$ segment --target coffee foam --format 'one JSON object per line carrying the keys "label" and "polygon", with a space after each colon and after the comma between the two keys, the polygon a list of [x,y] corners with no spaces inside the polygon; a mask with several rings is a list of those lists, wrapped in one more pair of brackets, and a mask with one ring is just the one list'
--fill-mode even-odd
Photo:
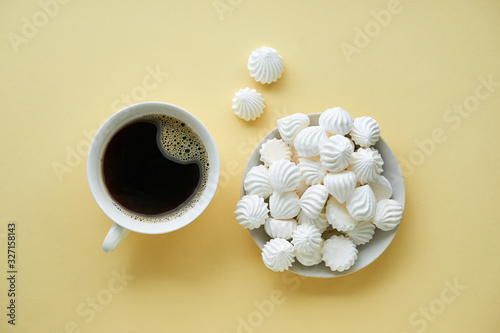
{"label": "coffee foam", "polygon": [[205,146],[202,140],[198,134],[186,124],[179,119],[165,115],[151,114],[153,115],[146,115],[136,121],[150,121],[157,125],[158,129],[157,142],[160,149],[166,157],[180,163],[198,163],[200,170],[200,182],[197,188],[191,197],[187,199],[183,205],[179,208],[169,212],[157,215],[144,215],[129,211],[117,203],[113,201],[113,205],[124,214],[136,220],[143,222],[155,223],[171,221],[177,219],[196,206],[203,194],[207,186],[209,171],[209,157]]}

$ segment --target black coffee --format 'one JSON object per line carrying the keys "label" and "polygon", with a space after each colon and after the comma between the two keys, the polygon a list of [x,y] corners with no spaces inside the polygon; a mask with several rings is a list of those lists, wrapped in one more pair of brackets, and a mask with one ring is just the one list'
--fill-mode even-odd
{"label": "black coffee", "polygon": [[[149,115],[125,126],[112,137],[106,149],[103,160],[103,175],[106,186],[110,194],[120,205],[134,213],[145,215],[151,215],[168,214],[196,202],[206,186],[206,181],[208,174],[208,156],[206,149],[198,135],[183,122],[175,118],[162,115]],[[144,216],[131,215],[142,220]]]}

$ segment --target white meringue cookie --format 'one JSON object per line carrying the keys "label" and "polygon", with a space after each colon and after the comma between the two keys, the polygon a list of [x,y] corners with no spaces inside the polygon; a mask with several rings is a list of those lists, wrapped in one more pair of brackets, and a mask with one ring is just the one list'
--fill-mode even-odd
{"label": "white meringue cookie", "polygon": [[369,184],[373,191],[377,201],[379,201],[385,199],[390,199],[392,195],[393,192],[392,187],[389,181],[385,177],[381,175],[376,181]]}
{"label": "white meringue cookie", "polygon": [[282,140],[274,138],[269,140],[264,143],[259,151],[260,155],[260,159],[264,164],[265,166],[269,166],[280,159],[291,160],[292,152],[290,146]]}
{"label": "white meringue cookie", "polygon": [[376,120],[370,117],[359,117],[354,120],[350,134],[353,141],[358,145],[364,148],[370,147],[376,144],[380,137],[380,129],[379,125]]}
{"label": "white meringue cookie", "polygon": [[376,212],[375,216],[373,221],[376,227],[384,231],[388,231],[393,229],[397,227],[400,223],[403,215],[403,209],[401,205],[397,201],[390,199],[383,199],[377,203]]}
{"label": "white meringue cookie", "polygon": [[238,202],[236,206],[237,208],[235,212],[236,218],[243,227],[251,230],[259,227],[265,223],[269,216],[269,211],[267,203],[264,202],[264,199],[256,195],[246,195]]}
{"label": "white meringue cookie", "polygon": [[323,209],[325,205],[326,201],[328,197],[328,192],[324,185],[313,185],[306,190],[301,197],[299,201],[299,205],[302,211],[311,218],[317,218]]}
{"label": "white meringue cookie", "polygon": [[352,154],[350,168],[356,175],[358,180],[361,184],[365,184],[373,182],[377,180],[383,170],[382,165],[383,167],[384,162],[380,154],[376,150],[368,148],[368,149],[359,148],[357,151]]}
{"label": "white meringue cookie", "polygon": [[278,192],[285,192],[294,191],[299,186],[301,179],[301,174],[300,170],[296,164],[287,160],[280,160],[275,162],[270,166],[269,171],[269,175],[270,183],[274,190]]}
{"label": "white meringue cookie", "polygon": [[319,159],[315,158],[299,158],[299,162],[298,166],[300,170],[302,175],[302,179],[304,179],[307,185],[314,185],[322,183],[325,176],[327,172],[326,168],[324,167]]}
{"label": "white meringue cookie", "polygon": [[293,231],[297,228],[297,221],[294,219],[280,220],[272,218],[268,218],[264,225],[264,228],[266,232],[270,237],[275,238],[291,239]]}
{"label": "white meringue cookie", "polygon": [[354,229],[358,222],[358,221],[351,216],[348,212],[344,205],[339,203],[335,198],[330,198],[326,205],[326,216],[328,221],[332,226],[334,228],[340,231],[348,231]]}
{"label": "white meringue cookie", "polygon": [[319,229],[320,232],[324,232],[328,227],[329,223],[326,217],[326,213],[324,212],[320,213],[318,217],[314,219],[312,219],[305,214],[301,211],[297,216],[297,220],[299,225],[309,224],[314,226]]}
{"label": "white meringue cookie", "polygon": [[355,245],[352,240],[343,236],[332,236],[330,239],[326,240],[321,251],[323,256],[323,260],[328,267],[333,271],[337,271],[341,272],[346,270],[350,268],[354,263],[357,258],[357,254],[358,252]]}
{"label": "white meringue cookie", "polygon": [[359,222],[353,230],[347,231],[347,234],[352,241],[353,241],[355,245],[362,245],[367,243],[372,239],[375,232],[375,225],[370,221],[362,221],[364,222]]}
{"label": "white meringue cookie", "polygon": [[377,203],[374,193],[369,185],[364,185],[354,189],[353,191],[346,201],[346,206],[349,213],[353,218],[359,221],[367,221],[372,219],[375,214]]}
{"label": "white meringue cookie", "polygon": [[310,120],[308,116],[301,113],[297,113],[277,120],[277,127],[282,139],[291,146],[293,146],[294,140],[298,132],[305,128],[309,126]]}
{"label": "white meringue cookie", "polygon": [[320,159],[322,163],[328,171],[335,172],[339,172],[347,168],[351,159],[351,157],[354,151],[354,146],[351,140],[341,135],[333,135],[326,141],[320,152]]}
{"label": "white meringue cookie", "polygon": [[323,257],[321,251],[322,247],[309,251],[305,252],[296,252],[296,258],[302,265],[307,266],[311,266],[319,264],[323,259]]}
{"label": "white meringue cookie", "polygon": [[260,197],[266,198],[270,196],[274,191],[270,183],[269,176],[269,172],[268,168],[263,165],[259,165],[251,168],[247,174],[244,180],[244,188],[247,194],[252,195],[256,195]]}
{"label": "white meringue cookie", "polygon": [[295,260],[294,257],[295,257],[293,245],[286,240],[280,238],[272,239],[264,245],[262,253],[262,258],[265,265],[270,269],[276,272],[281,272],[290,267]]}
{"label": "white meringue cookie", "polygon": [[352,192],[356,186],[356,176],[354,172],[350,171],[343,171],[339,173],[329,173],[325,176],[324,181],[325,187],[330,194],[340,203],[344,203]]}
{"label": "white meringue cookie", "polygon": [[326,110],[320,115],[319,120],[319,125],[326,129],[325,130],[331,134],[337,134],[344,135],[348,134],[351,130],[353,123],[353,119],[349,113],[345,110],[340,107],[334,107]]}
{"label": "white meringue cookie", "polygon": [[247,66],[251,76],[257,81],[263,84],[269,84],[278,80],[283,72],[284,68],[283,60],[276,50],[270,47],[266,47],[264,46],[253,51],[249,57],[248,64]]}
{"label": "white meringue cookie", "polygon": [[306,157],[310,157],[315,156],[320,154],[320,151],[326,141],[328,137],[326,132],[323,127],[317,126],[310,126],[298,132],[298,133],[294,141],[294,145],[297,151],[301,156]]}
{"label": "white meringue cookie", "polygon": [[234,112],[238,117],[245,120],[245,121],[254,120],[260,117],[263,112],[264,106],[265,108],[264,101],[261,94],[254,89],[247,88],[243,89],[240,89],[235,95],[232,101],[233,104],[232,107],[235,111]]}
{"label": "white meringue cookie", "polygon": [[298,204],[299,198],[296,192],[274,192],[269,199],[269,204],[271,216],[276,219],[291,219],[297,216],[300,211],[300,208]]}
{"label": "white meringue cookie", "polygon": [[303,253],[312,251],[321,247],[323,243],[323,240],[321,236],[321,233],[318,228],[310,224],[303,224],[296,227],[292,234],[292,241],[291,241],[294,246],[296,253],[301,252]]}

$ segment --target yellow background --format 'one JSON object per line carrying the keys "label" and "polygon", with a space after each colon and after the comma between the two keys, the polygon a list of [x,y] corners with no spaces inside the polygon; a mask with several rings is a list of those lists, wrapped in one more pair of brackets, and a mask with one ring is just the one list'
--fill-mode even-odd
{"label": "yellow background", "polygon": [[[0,142],[0,212],[1,312],[0,331],[5,332],[256,332],[500,332],[499,198],[500,94],[499,85],[471,112],[452,122],[443,119],[455,103],[472,102],[480,76],[500,83],[500,2],[496,0],[462,1],[401,0],[398,14],[391,14],[389,23],[378,31],[372,11],[387,10],[391,1],[265,1],[231,0],[209,1],[69,1],[44,23],[41,4],[32,0],[0,3]],[[412,172],[406,171],[406,209],[401,227],[390,247],[375,263],[352,275],[328,280],[311,279],[300,280],[292,273],[276,274],[265,267],[249,233],[238,225],[233,214],[239,195],[242,172],[254,144],[275,124],[275,118],[298,112],[320,112],[332,106],[342,106],[354,116],[370,115],[381,123],[382,134],[399,158],[419,163]],[[101,121],[125,105],[120,96],[140,92],[148,68],[162,71],[157,87],[130,102],[157,100],[176,104],[192,112],[211,130],[221,155],[221,185],[215,200],[199,219],[178,232],[153,236],[131,233],[113,254],[101,251],[101,242],[112,224],[95,203],[87,186],[85,156],[77,152],[68,167],[68,151],[85,152],[89,144],[84,132],[95,130]],[[245,65],[251,51],[266,44],[277,49],[285,60],[285,73],[277,83],[264,86],[251,79]],[[6,232],[8,221],[17,221],[18,257],[18,314],[16,327],[7,325]],[[248,124],[232,114],[231,101],[236,90],[246,87],[256,88],[267,101],[264,116]],[[109,283],[115,283],[114,273],[123,271],[134,277],[93,316],[76,313],[92,298],[110,296]],[[342,42],[355,46],[356,29],[372,28],[368,43],[346,58],[341,49]],[[414,141],[428,142],[434,129],[441,128],[447,138],[425,156]],[[16,47],[8,38],[23,38],[23,17],[33,23],[33,15],[41,27]],[[455,281],[467,288],[454,294],[446,285]],[[59,180],[53,165],[67,165]],[[258,310],[256,302],[268,308]]]}

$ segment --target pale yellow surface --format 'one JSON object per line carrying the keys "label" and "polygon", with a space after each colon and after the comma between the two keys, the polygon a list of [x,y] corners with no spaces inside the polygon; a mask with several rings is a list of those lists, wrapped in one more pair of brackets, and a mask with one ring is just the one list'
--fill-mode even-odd
{"label": "pale yellow surface", "polygon": [[[69,1],[44,23],[41,4],[31,1],[3,1],[0,5],[0,97],[2,112],[0,127],[0,192],[1,332],[398,332],[500,332],[500,287],[500,220],[500,135],[498,131],[500,120],[500,1],[401,1],[398,11],[378,32],[372,13],[388,8],[390,1],[267,1],[229,0],[211,1]],[[340,105],[356,116],[370,115],[381,123],[383,135],[398,156],[419,165],[406,172],[406,211],[399,231],[389,249],[373,264],[350,276],[328,280],[298,279],[295,275],[275,273],[266,268],[248,232],[238,225],[233,214],[239,195],[242,172],[253,146],[275,123],[276,118],[297,112],[310,113]],[[131,233],[113,254],[103,253],[100,245],[112,222],[101,212],[90,194],[86,177],[87,132],[97,129],[101,121],[128,104],[120,98],[135,92],[129,103],[153,99],[176,104],[194,113],[210,129],[221,153],[221,189],[200,219],[178,232],[153,236]],[[251,79],[245,65],[251,51],[263,45],[275,47],[285,59],[285,73],[277,83],[264,86]],[[17,318],[15,327],[7,324],[6,237],[8,221],[16,221],[18,245]],[[247,86],[259,90],[266,101],[265,113],[258,121],[246,123],[232,114],[231,101],[236,90]],[[484,100],[464,118],[446,112],[456,103],[473,102],[477,87],[491,75],[497,86],[477,88]],[[340,46],[355,45],[356,27],[374,29],[359,52],[345,57]],[[426,156],[419,152],[415,140],[426,141],[438,127],[446,137]],[[32,22],[35,15],[40,27],[16,47],[8,38],[23,38],[23,17]],[[154,89],[140,90],[149,69],[162,72]],[[123,272],[136,278],[120,283],[112,274]],[[453,292],[447,285],[455,282],[467,288]],[[55,166],[67,165],[58,179]],[[86,303],[97,297],[96,311]],[[68,150],[76,152],[68,162]]]}

